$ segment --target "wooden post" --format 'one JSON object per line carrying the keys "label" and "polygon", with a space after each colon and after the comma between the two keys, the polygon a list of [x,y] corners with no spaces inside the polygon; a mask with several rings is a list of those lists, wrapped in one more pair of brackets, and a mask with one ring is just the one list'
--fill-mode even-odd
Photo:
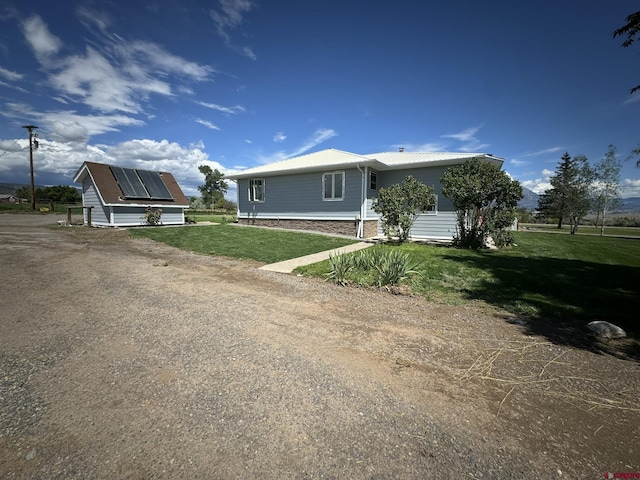
{"label": "wooden post", "polygon": [[87,222],[89,227],[93,226],[92,225],[92,220],[91,215],[93,206],[87,206],[89,207],[84,207],[88,209],[87,214]]}
{"label": "wooden post", "polygon": [[67,207],[67,226],[70,226],[72,221],[71,218],[72,218],[71,213],[71,208],[73,207]]}

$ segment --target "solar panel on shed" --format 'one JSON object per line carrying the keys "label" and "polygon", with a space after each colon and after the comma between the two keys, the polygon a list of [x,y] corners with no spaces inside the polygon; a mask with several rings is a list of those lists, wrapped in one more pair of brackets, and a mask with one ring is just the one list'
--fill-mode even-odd
{"label": "solar panel on shed", "polygon": [[125,197],[136,198],[150,198],[150,197],[135,169],[111,166],[111,169]]}
{"label": "solar panel on shed", "polygon": [[142,170],[138,169],[137,172],[148,192],[151,198],[167,200],[172,200],[173,198],[163,180],[159,172],[155,171]]}

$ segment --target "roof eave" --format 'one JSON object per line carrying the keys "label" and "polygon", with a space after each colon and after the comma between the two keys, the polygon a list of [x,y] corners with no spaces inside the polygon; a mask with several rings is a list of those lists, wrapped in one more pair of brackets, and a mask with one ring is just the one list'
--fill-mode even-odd
{"label": "roof eave", "polygon": [[342,169],[356,169],[360,167],[366,166],[381,170],[385,168],[385,165],[377,160],[373,159],[363,159],[362,161],[354,162],[339,163],[330,165],[317,165],[305,167],[266,171],[253,170],[246,172],[240,172],[236,174],[225,175],[225,178],[231,180],[236,180],[248,178],[277,176],[282,175],[331,171]]}

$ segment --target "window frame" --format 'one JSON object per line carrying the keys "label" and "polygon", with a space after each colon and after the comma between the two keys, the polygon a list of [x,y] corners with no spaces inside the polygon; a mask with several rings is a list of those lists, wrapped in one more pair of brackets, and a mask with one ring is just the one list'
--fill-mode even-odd
{"label": "window frame", "polygon": [[377,172],[370,169],[369,174],[369,189],[375,191],[377,191]]}
{"label": "window frame", "polygon": [[[345,171],[340,171],[324,172],[322,175],[322,195],[323,201],[343,201],[345,197],[345,190],[346,178]],[[335,178],[337,174],[342,176],[341,187],[341,196],[336,198],[335,194],[336,186],[336,182]],[[331,189],[332,197],[326,197],[326,186],[327,178],[331,179]]]}
{"label": "window frame", "polygon": [[428,215],[438,215],[438,194],[434,194],[435,198],[435,203],[428,209],[422,212],[423,214]]}
{"label": "window frame", "polygon": [[[251,203],[264,203],[265,199],[265,178],[248,178],[248,201]],[[261,190],[261,198],[257,198],[256,193],[256,182],[260,182]]]}

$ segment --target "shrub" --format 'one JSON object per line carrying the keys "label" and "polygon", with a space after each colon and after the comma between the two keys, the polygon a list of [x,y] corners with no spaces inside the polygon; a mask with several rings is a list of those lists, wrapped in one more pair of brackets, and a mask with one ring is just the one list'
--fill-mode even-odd
{"label": "shrub", "polygon": [[147,207],[144,214],[142,218],[146,221],[147,224],[152,225],[160,225],[161,221],[162,210],[160,209],[153,210],[151,207]]}

